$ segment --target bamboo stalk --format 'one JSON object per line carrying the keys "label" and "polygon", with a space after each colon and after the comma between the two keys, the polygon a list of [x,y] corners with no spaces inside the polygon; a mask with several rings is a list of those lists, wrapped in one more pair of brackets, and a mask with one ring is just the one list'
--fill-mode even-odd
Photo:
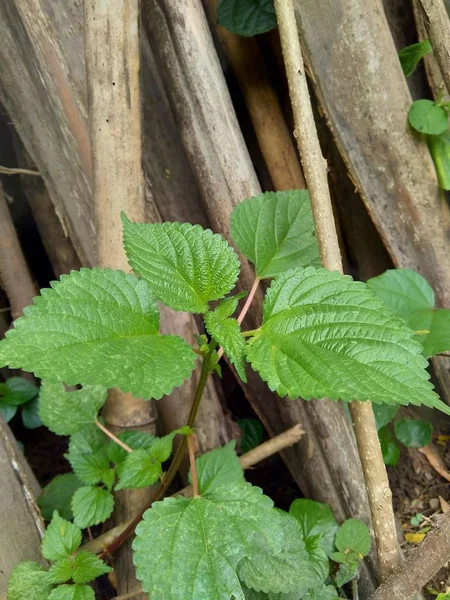
{"label": "bamboo stalk", "polygon": [[[343,272],[340,252],[327,180],[326,163],[322,156],[308,90],[292,0],[274,0],[295,122],[295,133],[311,198],[318,240],[323,264],[326,269]],[[366,482],[377,548],[378,562],[381,580],[386,579],[400,563],[401,557],[397,540],[391,493],[385,467],[383,460],[373,413],[370,402],[361,403],[353,402],[350,406],[359,452]]]}
{"label": "bamboo stalk", "polygon": [[425,25],[433,48],[433,52],[438,62],[447,89],[447,93],[450,94],[450,20],[444,4],[443,0],[419,0],[419,2],[424,19]]}

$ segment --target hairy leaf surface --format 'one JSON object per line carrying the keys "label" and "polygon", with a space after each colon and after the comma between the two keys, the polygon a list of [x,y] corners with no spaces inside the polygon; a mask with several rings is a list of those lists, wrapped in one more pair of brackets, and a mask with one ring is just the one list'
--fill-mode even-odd
{"label": "hairy leaf surface", "polygon": [[114,498],[112,494],[103,488],[90,486],[85,486],[78,489],[74,494],[72,500],[72,509],[74,516],[74,523],[83,529],[103,522],[110,517],[114,508]]}
{"label": "hairy leaf surface", "polygon": [[281,275],[272,284],[265,297],[263,325],[247,345],[248,349],[247,359],[270,387],[281,396],[287,395],[292,399],[300,396],[306,399],[327,397],[349,401],[358,400],[371,400],[378,403],[423,404],[450,413],[449,409],[432,390],[426,370],[427,362],[421,354],[421,346],[412,339],[413,333],[400,319],[384,308],[381,302],[363,283],[355,282],[348,276],[310,267],[306,269],[297,269]]}
{"label": "hairy leaf surface", "polygon": [[124,232],[124,243],[129,263],[135,272],[147,282],[162,303],[175,309],[195,313],[205,313],[208,309],[208,302],[222,298],[234,287],[240,270],[239,261],[235,252],[223,237],[199,226],[186,223],[169,223],[145,224],[133,223],[123,216]]}
{"label": "hairy leaf surface", "polygon": [[221,346],[226,354],[234,365],[242,381],[247,382],[244,365],[245,359],[245,339],[242,333],[240,323],[234,318],[220,316],[222,315],[216,310],[206,314],[204,318],[205,325],[208,332],[214,340]]}
{"label": "hairy leaf surface", "polygon": [[48,600],[49,595],[52,587],[48,580],[47,570],[41,565],[32,561],[25,561],[16,566],[11,573],[8,581],[7,596],[7,600]]}
{"label": "hairy leaf surface", "polygon": [[82,537],[80,528],[74,524],[60,517],[55,510],[52,520],[48,526],[43,537],[41,547],[42,553],[44,557],[51,561],[56,561],[65,558],[74,552],[81,544]]}
{"label": "hairy leaf surface", "polygon": [[88,485],[94,485],[101,482],[109,481],[110,464],[110,460],[108,452],[109,442],[105,435],[94,425],[89,425],[71,436],[69,446],[69,452],[65,456],[70,463],[75,474],[82,482]]}
{"label": "hairy leaf surface", "polygon": [[83,585],[77,584],[75,585],[63,585],[59,586],[52,591],[47,600],[95,600],[95,595],[93,589],[87,585]]}
{"label": "hairy leaf surface", "polygon": [[228,443],[224,446],[203,454],[196,459],[196,466],[200,493],[204,494],[212,492],[216,489],[226,484],[243,483],[244,479],[243,470],[235,451],[235,440]]}
{"label": "hairy leaf surface", "polygon": [[119,483],[115,487],[116,490],[128,488],[137,488],[146,487],[154,483],[162,474],[162,467],[160,462],[154,459],[151,453],[151,449],[138,449],[127,455],[124,461],[120,463],[117,470],[119,479]]}
{"label": "hairy leaf surface", "polygon": [[117,387],[138,397],[159,399],[190,376],[195,364],[196,357],[191,347],[178,336],[159,336],[159,315],[156,299],[146,282],[120,271],[94,268],[77,271],[62,276],[60,282],[52,282],[52,289],[44,289],[34,302],[15,323],[15,327],[0,344],[0,364],[33,372],[40,378],[63,382],[69,386],[79,384],[101,385],[107,388]]}
{"label": "hairy leaf surface", "polygon": [[257,275],[261,278],[273,277],[292,268],[311,265],[320,266],[320,259],[309,195],[307,191],[293,190],[292,191],[268,192],[243,201],[233,210],[230,223],[232,238],[240,250],[255,266]]}

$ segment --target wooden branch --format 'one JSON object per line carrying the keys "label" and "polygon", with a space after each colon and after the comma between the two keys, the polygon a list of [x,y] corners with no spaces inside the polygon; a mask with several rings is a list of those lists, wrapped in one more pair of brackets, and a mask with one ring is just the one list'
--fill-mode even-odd
{"label": "wooden branch", "polygon": [[447,93],[450,94],[450,20],[443,0],[419,0],[429,38],[433,48],[433,52],[438,62],[447,89]]}
{"label": "wooden branch", "polygon": [[206,0],[205,4],[213,27],[217,25],[217,35],[226,55],[232,66],[244,97],[258,142],[275,190],[304,189],[306,185],[298,157],[277,96],[269,78],[264,60],[255,38],[235,35],[217,23],[217,8],[218,0]]}
{"label": "wooden branch", "polygon": [[39,171],[21,168],[10,168],[2,166],[0,166],[0,174],[11,176],[9,175],[26,175],[37,176],[41,177]]}
{"label": "wooden branch", "polygon": [[450,561],[450,513],[439,517],[434,528],[427,535],[423,542],[410,554],[401,568],[396,570],[378,589],[370,600],[409,600],[426,585],[437,572]]}
{"label": "wooden branch", "polygon": [[[94,195],[96,211],[96,226],[98,242],[98,259],[100,266],[125,270],[129,269],[122,242],[121,210],[125,212],[131,220],[145,221],[144,184],[141,149],[141,115],[139,73],[140,58],[139,39],[139,0],[131,0],[125,3],[120,0],[85,0],[86,61],[91,123],[92,155],[94,174]],[[142,428],[154,434],[156,415],[154,403],[135,398],[118,390],[111,390],[103,414],[108,428],[123,430],[131,428]],[[116,509],[114,515],[116,522],[121,522],[137,512],[144,502],[151,497],[150,489],[128,490],[116,494]],[[118,552],[116,564],[119,593],[127,593],[137,587],[130,540]]]}
{"label": "wooden branch", "polygon": [[[293,0],[275,0],[275,6],[296,128],[295,132],[304,168],[305,176],[310,193],[322,261],[325,268],[343,272],[337,234],[333,214],[327,179],[326,165],[321,152],[307,85],[295,17]],[[376,542],[380,577],[385,580],[400,562],[400,552],[397,541],[395,521],[392,504],[392,497],[380,446],[374,417],[370,402],[363,403],[353,402],[350,406],[359,452],[366,482]]]}
{"label": "wooden branch", "polygon": [[33,299],[37,293],[17,236],[7,202],[6,198],[0,183],[0,273],[2,284],[4,287],[10,303],[12,316],[15,319],[21,315],[25,307],[31,304]]}

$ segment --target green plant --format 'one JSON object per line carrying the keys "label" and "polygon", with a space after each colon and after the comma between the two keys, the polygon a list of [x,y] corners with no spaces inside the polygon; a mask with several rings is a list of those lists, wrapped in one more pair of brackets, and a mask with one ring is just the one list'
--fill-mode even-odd
{"label": "green plant", "polygon": [[273,0],[219,0],[217,11],[218,20],[221,25],[235,34],[243,36],[252,36],[263,33],[275,28],[277,26]]}
{"label": "green plant", "polygon": [[[449,119],[450,103],[443,100],[443,93],[435,101],[424,99],[417,100],[412,103],[408,113],[408,120],[411,127],[420,134],[424,134],[435,165],[440,187],[445,190],[450,190],[450,138]],[[421,59],[433,49],[428,39],[423,41],[404,48],[399,53],[399,57],[405,77],[412,75]]]}
{"label": "green plant", "polygon": [[10,422],[17,413],[20,407],[22,423],[27,429],[35,429],[42,425],[37,413],[39,388],[23,377],[10,377],[4,383],[0,383],[0,414],[6,422]]}
{"label": "green plant", "polygon": [[251,450],[261,444],[263,437],[263,429],[262,425],[260,421],[256,419],[240,419],[238,422],[242,435],[240,444],[241,452],[245,453]]}
{"label": "green plant", "polygon": [[[291,191],[263,194],[238,204],[231,217],[231,235],[238,248],[255,265],[256,279],[238,317],[233,316],[243,294],[229,296],[239,276],[239,259],[234,249],[219,235],[187,223],[135,224],[123,216],[124,244],[134,275],[110,269],[83,269],[64,276],[41,294],[0,344],[0,364],[31,371],[43,380],[39,410],[43,422],[56,433],[71,436],[67,457],[81,485],[75,489],[70,503],[75,527],[89,527],[107,519],[114,507],[113,489],[144,487],[160,480],[152,507],[137,528],[135,563],[145,591],[155,600],[171,597],[188,600],[200,597],[242,600],[247,594],[289,594],[293,597],[316,598],[328,578],[325,572],[326,548],[334,553],[328,538],[312,533],[293,516],[280,513],[260,490],[245,482],[233,449],[229,446],[194,460],[190,451],[193,498],[168,498],[160,502],[178,469],[191,436],[203,391],[223,352],[231,360],[244,381],[249,364],[280,396],[371,401],[379,405],[422,404],[450,413],[431,388],[422,347],[404,321],[390,311],[367,285],[321,267],[308,193]],[[114,387],[147,399],[159,399],[191,375],[199,359],[201,371],[187,426],[159,439],[138,431],[115,436],[105,428],[98,414],[106,398],[106,390]],[[176,335],[160,335],[158,301],[174,309],[203,315],[209,338],[200,335],[195,348]],[[338,536],[336,546],[340,564],[336,581],[339,586],[354,577],[365,550],[361,525],[349,523]],[[241,324],[262,279],[273,278],[264,300],[262,324],[251,331],[241,331]],[[171,455],[174,435],[183,435],[167,471],[163,465]],[[58,503],[67,510],[67,497],[55,500],[48,491],[44,504]],[[64,386],[83,386],[69,392]],[[128,532],[141,520],[138,514]],[[349,536],[362,543],[350,545]]]}

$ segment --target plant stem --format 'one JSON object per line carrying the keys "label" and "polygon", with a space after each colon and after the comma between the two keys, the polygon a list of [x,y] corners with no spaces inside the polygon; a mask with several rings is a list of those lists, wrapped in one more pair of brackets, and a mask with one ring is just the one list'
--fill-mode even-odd
{"label": "plant stem", "polygon": [[[296,23],[293,0],[275,0],[275,7],[294,117],[296,137],[310,195],[322,263],[328,270],[343,273],[343,269],[327,178],[326,162],[322,156],[311,104]],[[361,462],[365,479],[375,536],[379,570],[381,579],[386,579],[402,561],[396,534],[396,529],[392,503],[392,496],[382,455],[373,413],[370,402],[351,402],[350,407]]]}
{"label": "plant stem", "polygon": [[257,291],[260,282],[260,278],[256,277],[252,287],[244,305],[237,319],[237,320],[240,325],[243,321],[248,311]]}
{"label": "plant stem", "polygon": [[193,497],[195,498],[199,496],[199,492],[198,479],[195,460],[194,438],[192,434],[187,436],[186,437],[187,441],[187,445],[191,469],[192,481]]}
{"label": "plant stem", "polygon": [[122,441],[109,430],[104,426],[97,420],[95,420],[95,424],[103,433],[129,453],[133,452],[132,448]]}
{"label": "plant stem", "polygon": [[352,590],[353,600],[359,600],[358,585],[356,576],[352,581]]}

